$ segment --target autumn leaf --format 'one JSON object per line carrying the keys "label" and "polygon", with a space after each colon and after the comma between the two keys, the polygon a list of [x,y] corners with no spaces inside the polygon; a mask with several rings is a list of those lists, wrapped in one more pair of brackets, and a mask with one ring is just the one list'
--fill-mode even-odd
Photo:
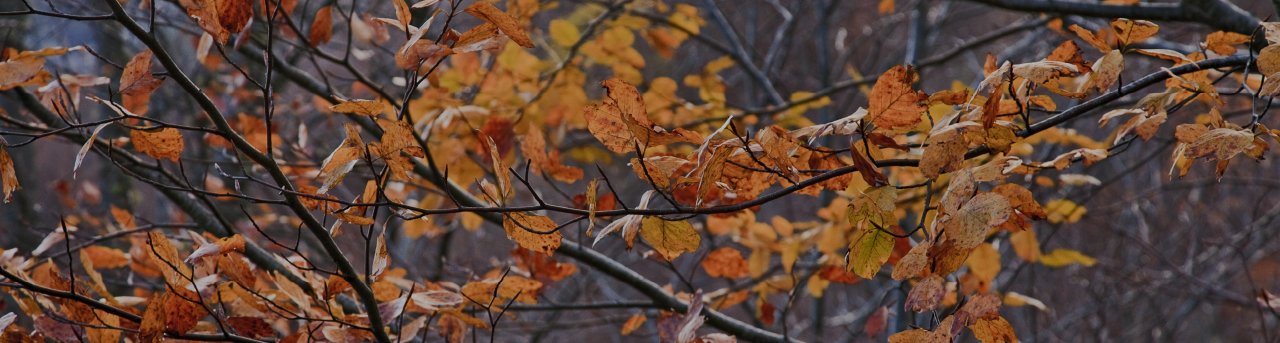
{"label": "autumn leaf", "polygon": [[3,184],[4,200],[5,204],[11,201],[13,191],[21,189],[16,174],[16,170],[12,159],[6,150],[0,147],[0,180]]}
{"label": "autumn leaf", "polygon": [[1155,35],[1159,28],[1155,23],[1143,20],[1122,19],[1113,20],[1110,25],[1116,34],[1121,43],[1126,45],[1141,42]]}
{"label": "autumn leaf", "polygon": [[1018,342],[1012,327],[1002,316],[995,319],[980,319],[975,323],[968,326],[973,332],[975,337],[982,343],[1013,343]]}
{"label": "autumn leaf", "polygon": [[192,270],[179,256],[176,248],[171,242],[163,233],[153,231],[148,233],[148,252],[151,258],[155,262],[165,277],[166,282],[177,287],[182,287],[189,283],[192,276]]}
{"label": "autumn leaf", "polygon": [[274,337],[277,333],[270,325],[261,318],[255,317],[227,317],[226,322],[240,335],[254,339],[265,337]]}
{"label": "autumn leaf", "polygon": [[621,335],[628,335],[633,332],[637,329],[646,321],[647,317],[642,313],[637,313],[627,320],[624,324],[621,330]]}
{"label": "autumn leaf", "polygon": [[872,279],[892,253],[894,237],[883,229],[864,224],[854,233],[846,258],[849,270],[861,277],[868,279]]}
{"label": "autumn leaf", "polygon": [[1107,53],[1092,65],[1093,70],[1088,76],[1086,83],[1080,88],[1079,92],[1086,93],[1096,89],[1103,92],[1108,91],[1111,87],[1118,80],[1120,73],[1124,68],[1124,58],[1122,53],[1118,50],[1113,50]]}
{"label": "autumn leaf", "polygon": [[136,96],[145,96],[151,93],[163,83],[164,78],[155,78],[151,72],[153,54],[151,50],[145,50],[135,55],[127,64],[121,77],[119,92],[125,95]]}
{"label": "autumn leaf", "polygon": [[1038,261],[1042,264],[1051,267],[1060,267],[1076,263],[1088,267],[1095,264],[1097,260],[1082,254],[1078,251],[1058,248],[1047,254],[1042,255]]}
{"label": "autumn leaf", "polygon": [[308,36],[311,47],[315,47],[328,42],[332,37],[332,31],[333,27],[331,10],[332,6],[325,6],[316,11]]}
{"label": "autumn leaf", "polygon": [[948,237],[955,240],[958,249],[966,250],[976,247],[983,242],[991,228],[1004,222],[1008,219],[1012,211],[1009,201],[1004,196],[993,193],[982,193],[965,202],[956,213],[949,213],[950,217],[946,232]]}
{"label": "autumn leaf", "polygon": [[935,309],[942,299],[946,292],[943,286],[943,279],[936,274],[927,277],[916,283],[908,294],[904,302],[906,310],[917,312]]}
{"label": "autumn leaf", "polygon": [[1186,158],[1193,159],[1202,157],[1209,161],[1226,160],[1247,149],[1251,146],[1254,140],[1253,135],[1246,131],[1237,130],[1226,128],[1218,128],[1205,133],[1194,140],[1187,148],[1183,154]]}
{"label": "autumn leaf", "polygon": [[702,266],[709,276],[716,277],[723,277],[733,279],[745,277],[749,275],[748,263],[738,250],[730,247],[723,247],[712,252],[705,257],[702,262]]}
{"label": "autumn leaf", "polygon": [[648,242],[667,260],[673,260],[683,252],[687,251],[691,252],[696,251],[700,244],[701,237],[691,224],[684,220],[670,221],[656,217],[645,217],[642,222],[639,234]]}
{"label": "autumn leaf", "polygon": [[557,224],[549,218],[544,216],[530,215],[518,212],[504,213],[503,226],[509,238],[515,241],[521,246],[532,251],[544,253],[549,256],[560,246],[561,235],[557,228]]}
{"label": "autumn leaf", "polygon": [[168,293],[155,296],[152,301],[148,302],[140,324],[140,343],[158,343],[162,338],[166,326],[168,310],[166,310],[168,299],[172,296]]}
{"label": "autumn leaf", "polygon": [[529,48],[535,47],[524,30],[519,24],[517,19],[498,9],[488,2],[482,1],[477,1],[468,7],[465,12],[496,26],[505,34],[522,47]]}
{"label": "autumn leaf", "polygon": [[921,121],[921,115],[927,108],[920,103],[929,98],[925,93],[913,90],[911,86],[915,78],[915,72],[913,67],[909,65],[898,65],[882,74],[873,87],[872,92],[869,96],[868,116],[875,125],[886,128],[913,126]]}
{"label": "autumn leaf", "polygon": [[154,130],[144,130],[138,129],[130,130],[130,136],[135,148],[139,151],[153,158],[160,159],[168,159],[176,162],[180,159],[184,146],[183,136],[178,129],[170,127]]}

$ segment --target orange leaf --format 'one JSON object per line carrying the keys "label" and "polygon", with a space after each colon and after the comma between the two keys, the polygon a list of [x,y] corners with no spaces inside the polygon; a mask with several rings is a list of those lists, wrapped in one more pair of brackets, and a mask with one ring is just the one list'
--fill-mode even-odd
{"label": "orange leaf", "polygon": [[732,279],[740,278],[748,276],[749,272],[747,262],[738,250],[728,247],[723,247],[712,252],[706,256],[702,262],[703,267],[709,276],[716,277],[724,277]]}
{"label": "orange leaf", "polygon": [[165,294],[153,297],[147,304],[140,326],[139,343],[158,343],[161,339],[166,326],[166,307],[170,293]]}
{"label": "orange leaf", "polygon": [[886,128],[914,126],[921,121],[921,114],[928,108],[920,104],[929,98],[925,93],[913,90],[911,85],[915,77],[915,72],[913,67],[909,65],[899,65],[882,74],[873,87],[872,92],[869,96],[869,117],[875,125]]}
{"label": "orange leaf", "polygon": [[150,94],[161,85],[164,80],[164,77],[158,78],[154,77],[150,70],[152,66],[152,58],[153,54],[151,50],[144,50],[133,57],[126,66],[120,80],[120,88],[119,92],[125,95],[136,96],[145,96]]}
{"label": "orange leaf", "polygon": [[332,38],[332,31],[333,27],[331,9],[332,6],[325,6],[316,11],[314,20],[311,25],[308,37],[310,45],[313,47],[326,43]]}
{"label": "orange leaf", "polygon": [[524,30],[519,24],[516,18],[503,12],[486,1],[477,1],[468,7],[465,12],[496,26],[505,34],[522,47],[531,48],[535,47]]}
{"label": "orange leaf", "polygon": [[140,152],[157,159],[169,159],[176,162],[180,159],[184,146],[183,137],[181,133],[177,128],[167,127],[156,131],[138,130],[131,130],[130,135],[135,148]]}
{"label": "orange leaf", "polygon": [[83,250],[96,268],[111,269],[126,266],[130,262],[129,258],[124,251],[107,247],[99,246],[87,246]]}
{"label": "orange leaf", "polygon": [[532,251],[544,253],[550,256],[560,245],[562,236],[559,231],[547,233],[539,233],[530,231],[547,232],[557,229],[556,223],[546,216],[529,215],[519,212],[512,212],[504,216],[503,225],[509,238],[515,241],[521,246]]}
{"label": "orange leaf", "polygon": [[4,149],[0,149],[0,180],[3,184],[4,200],[5,203],[10,203],[12,192],[21,188],[16,175],[16,170],[14,166],[13,161],[9,154]]}
{"label": "orange leaf", "polygon": [[627,320],[624,324],[621,330],[621,335],[628,335],[637,329],[646,321],[647,317],[642,313],[637,313]]}
{"label": "orange leaf", "polygon": [[183,287],[170,287],[171,293],[164,305],[165,332],[171,334],[185,334],[196,326],[198,320],[204,317],[207,313],[201,304],[199,294]]}

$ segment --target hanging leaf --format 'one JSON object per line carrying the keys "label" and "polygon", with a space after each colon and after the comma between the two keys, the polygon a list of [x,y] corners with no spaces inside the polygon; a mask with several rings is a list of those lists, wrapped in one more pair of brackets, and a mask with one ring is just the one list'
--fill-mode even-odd
{"label": "hanging leaf", "polygon": [[687,251],[691,252],[696,251],[700,244],[701,237],[691,224],[684,220],[676,221],[670,221],[655,217],[647,217],[643,219],[640,231],[641,236],[648,242],[667,260],[673,260],[683,252]]}

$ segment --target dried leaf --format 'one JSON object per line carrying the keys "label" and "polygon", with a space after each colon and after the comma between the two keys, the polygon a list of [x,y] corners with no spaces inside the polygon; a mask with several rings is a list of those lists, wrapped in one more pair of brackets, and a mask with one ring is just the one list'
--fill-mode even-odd
{"label": "dried leaf", "polygon": [[9,154],[2,148],[0,148],[0,180],[3,184],[4,200],[5,204],[11,201],[12,192],[21,188],[16,175],[16,170],[14,166],[13,161]]}
{"label": "dried leaf", "polygon": [[153,231],[148,233],[147,252],[160,270],[164,274],[166,282],[177,287],[172,287],[171,289],[181,288],[190,282],[189,280],[192,276],[192,272],[190,268],[179,256],[176,248],[163,233]]}
{"label": "dried leaf", "polygon": [[723,277],[733,279],[745,277],[749,275],[748,263],[738,250],[728,247],[723,247],[712,252],[706,256],[702,262],[702,266],[709,276],[714,277]]}
{"label": "dried leaf", "polygon": [[156,131],[134,129],[136,130],[130,130],[130,136],[135,148],[139,151],[153,158],[160,159],[168,159],[176,162],[180,159],[184,146],[183,136],[177,128],[167,127]]}
{"label": "dried leaf", "polygon": [[1120,43],[1126,45],[1141,42],[1155,35],[1159,29],[1158,25],[1148,21],[1142,20],[1122,19],[1113,20],[1110,25],[1115,32]]}
{"label": "dried leaf", "polygon": [[1252,134],[1247,131],[1236,130],[1227,128],[1218,128],[1210,131],[1196,138],[1187,148],[1183,153],[1186,158],[1193,159],[1202,157],[1209,161],[1226,160],[1247,149],[1252,145],[1254,138]]}
{"label": "dried leaf", "polygon": [[927,108],[921,103],[929,98],[925,93],[913,90],[910,85],[914,82],[915,74],[914,68],[909,65],[899,65],[882,74],[873,87],[872,92],[869,96],[868,116],[875,125],[886,128],[914,126],[921,121],[921,115]]}
{"label": "dried leaf", "polygon": [[939,275],[935,274],[927,277],[916,283],[908,294],[905,302],[905,310],[918,312],[935,309],[942,299],[946,292],[943,283],[943,279]]}
{"label": "dried leaf", "polygon": [[516,18],[501,11],[486,1],[477,1],[468,7],[465,12],[496,26],[505,34],[522,47],[529,48],[535,47]]}
{"label": "dried leaf", "polygon": [[120,88],[119,92],[125,95],[136,96],[142,96],[149,95],[163,83],[164,78],[155,78],[151,72],[152,60],[153,54],[151,50],[144,50],[133,57],[126,66],[120,80]]}
{"label": "dried leaf", "polygon": [[667,260],[673,260],[684,251],[695,252],[700,244],[701,237],[691,224],[684,220],[676,221],[670,221],[657,217],[647,217],[643,219],[640,231],[641,236],[647,241]]}
{"label": "dried leaf", "polygon": [[333,27],[331,10],[333,6],[325,6],[318,9],[311,25],[308,37],[310,45],[313,47],[326,43],[332,38],[332,31]]}
{"label": "dried leaf", "polygon": [[1003,195],[992,193],[984,193],[976,196],[964,203],[957,213],[948,213],[952,216],[950,222],[955,224],[947,226],[947,236],[955,240],[958,249],[967,250],[978,246],[984,241],[991,228],[1004,222],[1008,219],[1012,211],[1009,201]]}
{"label": "dried leaf", "polygon": [[83,160],[83,159],[89,150],[96,141],[96,138],[102,129],[106,127],[109,123],[104,123],[97,126],[81,148],[77,154],[73,168],[73,179],[76,178],[76,173]]}
{"label": "dried leaf", "polygon": [[532,251],[544,253],[550,256],[560,245],[562,236],[557,229],[557,224],[549,218],[544,216],[530,215],[519,212],[513,212],[504,215],[503,226],[509,238],[515,241],[521,246]]}

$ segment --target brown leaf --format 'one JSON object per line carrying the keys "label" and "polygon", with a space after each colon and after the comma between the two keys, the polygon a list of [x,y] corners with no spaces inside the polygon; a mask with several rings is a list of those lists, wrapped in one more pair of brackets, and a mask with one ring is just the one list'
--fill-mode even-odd
{"label": "brown leaf", "polygon": [[749,275],[749,271],[746,259],[742,256],[740,251],[729,247],[723,247],[712,252],[706,256],[702,262],[702,266],[709,276],[714,277],[723,277],[733,279],[745,277]]}
{"label": "brown leaf", "polygon": [[1252,134],[1247,131],[1236,130],[1227,128],[1218,128],[1210,131],[1198,137],[1196,140],[1189,144],[1184,154],[1185,158],[1193,159],[1203,157],[1209,161],[1227,160],[1248,148],[1254,140]]}
{"label": "brown leaf", "polygon": [[152,58],[153,54],[151,50],[144,50],[133,57],[126,66],[120,80],[120,93],[131,96],[145,96],[150,94],[164,82],[164,77],[158,78],[154,77],[150,70],[152,66]]}
{"label": "brown leaf", "polygon": [[873,312],[867,319],[863,329],[869,338],[873,339],[883,332],[887,327],[887,322],[889,315],[889,310],[887,306],[882,306]]}
{"label": "brown leaf", "polygon": [[909,65],[899,65],[882,74],[873,87],[872,92],[869,96],[869,117],[875,125],[886,128],[914,126],[921,121],[921,115],[927,108],[920,103],[928,99],[927,94],[912,89],[911,85],[915,77],[914,68]]}
{"label": "brown leaf", "polygon": [[195,327],[199,319],[203,318],[207,313],[200,302],[200,295],[183,287],[170,287],[171,292],[164,305],[165,332],[169,334],[185,334]]}
{"label": "brown leaf", "polygon": [[950,238],[955,240],[958,249],[965,250],[972,249],[983,242],[991,228],[1004,222],[1008,219],[1012,211],[1009,201],[1000,194],[990,193],[984,193],[976,196],[964,203],[957,213],[949,213],[950,219],[946,234]]}
{"label": "brown leaf", "polygon": [[167,127],[156,131],[140,130],[130,130],[130,136],[135,148],[140,152],[157,159],[169,159],[176,162],[180,159],[184,146],[183,137],[181,133],[177,128]]}
{"label": "brown leaf", "polygon": [[943,279],[939,275],[935,274],[927,277],[916,283],[908,294],[904,302],[906,310],[918,312],[935,309],[942,299],[946,292],[943,283]]}
{"label": "brown leaf", "polygon": [[1096,89],[1102,92],[1108,91],[1111,87],[1118,80],[1120,72],[1124,69],[1124,58],[1122,53],[1118,50],[1114,50],[1102,56],[1093,66],[1093,72],[1088,75],[1088,80],[1079,91],[1083,93],[1089,92]]}
{"label": "brown leaf", "polygon": [[10,203],[12,192],[21,188],[16,175],[16,170],[11,157],[4,149],[0,148],[0,180],[3,184],[4,200],[5,203]]}
{"label": "brown leaf", "polygon": [[548,232],[557,229],[556,223],[546,216],[529,215],[519,212],[512,212],[504,215],[503,226],[509,238],[515,241],[521,246],[532,251],[544,253],[550,256],[560,246],[562,237],[560,231]]}
{"label": "brown leaf", "polygon": [[140,324],[139,343],[158,343],[163,336],[164,331],[166,327],[166,306],[171,295],[168,292],[154,297],[148,302]]}
{"label": "brown leaf", "polygon": [[486,1],[477,1],[468,7],[465,12],[496,26],[505,34],[522,47],[529,48],[535,47],[524,30],[519,24],[516,18],[503,12]]}
{"label": "brown leaf", "polygon": [[958,138],[950,141],[933,141],[926,146],[922,155],[919,169],[923,174],[927,178],[933,179],[942,174],[958,170],[964,166],[964,155],[967,151],[968,143],[962,138]]}
{"label": "brown leaf", "polygon": [[917,276],[927,268],[929,264],[928,253],[930,246],[929,242],[921,242],[912,247],[908,254],[899,260],[892,273],[892,278],[899,281],[909,279]]}
{"label": "brown leaf", "polygon": [[973,332],[975,337],[982,343],[1014,343],[1018,342],[1012,327],[1003,317],[998,317],[994,319],[980,319],[976,322],[968,326]]}
{"label": "brown leaf", "polygon": [[237,33],[241,32],[253,17],[252,1],[248,0],[224,0],[219,7],[219,15],[218,22],[222,25],[223,29],[231,33]]}
{"label": "brown leaf", "polygon": [[227,317],[226,321],[239,335],[255,339],[265,337],[275,337],[277,333],[270,325],[261,318],[257,317]]}
{"label": "brown leaf", "polygon": [[310,45],[313,47],[326,43],[332,38],[333,23],[331,10],[333,6],[324,6],[317,11],[310,27],[308,37]]}
{"label": "brown leaf", "polygon": [[850,155],[853,157],[853,164],[857,169],[863,180],[869,185],[875,187],[888,185],[888,178],[871,162],[867,156],[863,156],[865,152],[862,147],[856,141]]}

